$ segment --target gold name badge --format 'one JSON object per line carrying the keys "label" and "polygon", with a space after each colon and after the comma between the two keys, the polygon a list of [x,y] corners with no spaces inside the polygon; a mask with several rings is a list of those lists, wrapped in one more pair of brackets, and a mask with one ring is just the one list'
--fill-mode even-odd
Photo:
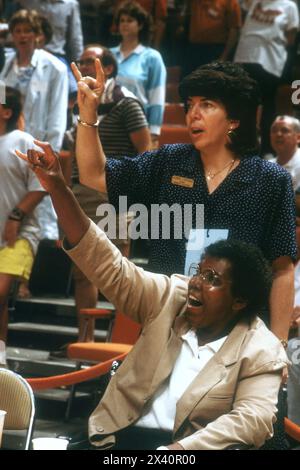
{"label": "gold name badge", "polygon": [[188,188],[193,188],[194,184],[194,180],[192,179],[187,178],[179,176],[173,175],[171,181],[172,184]]}

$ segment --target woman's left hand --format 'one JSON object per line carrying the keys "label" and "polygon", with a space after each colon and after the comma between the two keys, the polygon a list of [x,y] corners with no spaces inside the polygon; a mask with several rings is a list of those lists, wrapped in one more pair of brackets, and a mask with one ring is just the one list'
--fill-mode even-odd
{"label": "woman's left hand", "polygon": [[36,140],[33,142],[42,149],[42,151],[31,149],[27,151],[27,155],[15,149],[15,152],[17,156],[27,162],[32,170],[36,175],[44,189],[51,194],[60,184],[66,185],[61,169],[58,156],[53,150],[49,143],[47,143]]}

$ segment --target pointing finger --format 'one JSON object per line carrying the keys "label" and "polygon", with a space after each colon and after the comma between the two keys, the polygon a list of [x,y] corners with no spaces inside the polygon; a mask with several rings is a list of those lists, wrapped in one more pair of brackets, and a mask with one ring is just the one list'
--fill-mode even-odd
{"label": "pointing finger", "polygon": [[105,77],[103,69],[100,61],[99,58],[96,58],[95,61],[96,74],[96,78],[97,82],[101,83],[101,84],[105,82]]}
{"label": "pointing finger", "polygon": [[47,156],[52,155],[54,153],[53,150],[51,146],[48,142],[43,142],[35,139],[34,142],[34,143],[44,151]]}
{"label": "pointing finger", "polygon": [[82,79],[82,75],[80,71],[75,63],[76,62],[72,62],[71,64],[71,68],[74,76],[77,82],[81,80]]}
{"label": "pointing finger", "polygon": [[27,155],[18,150],[15,150],[15,154],[20,158],[25,161],[28,162],[28,160]]}

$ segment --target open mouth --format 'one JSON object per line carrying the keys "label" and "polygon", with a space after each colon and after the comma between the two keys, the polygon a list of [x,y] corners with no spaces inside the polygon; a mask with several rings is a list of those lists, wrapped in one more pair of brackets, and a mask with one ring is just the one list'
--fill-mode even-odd
{"label": "open mouth", "polygon": [[194,297],[193,296],[189,296],[188,299],[188,305],[194,307],[199,307],[203,305],[201,301],[200,301]]}
{"label": "open mouth", "polygon": [[192,131],[191,131],[193,135],[198,135],[204,132],[204,130],[200,129],[192,129]]}

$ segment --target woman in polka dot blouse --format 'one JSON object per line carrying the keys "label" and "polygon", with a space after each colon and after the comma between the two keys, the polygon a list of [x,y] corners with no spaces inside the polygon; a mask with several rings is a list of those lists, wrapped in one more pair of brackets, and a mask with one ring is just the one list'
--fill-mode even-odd
{"label": "woman in polka dot blouse", "polygon": [[[110,202],[117,207],[120,195],[127,195],[129,206],[134,203],[143,203],[149,210],[153,204],[193,204],[193,225],[196,220],[196,204],[204,204],[204,227],[206,231],[225,229],[230,237],[258,245],[272,265],[274,278],[270,301],[270,325],[273,332],[282,340],[287,340],[290,317],[293,305],[293,263],[296,257],[295,218],[294,197],[290,177],[286,171],[276,164],[262,160],[257,154],[256,114],[260,99],[257,85],[239,65],[225,62],[215,62],[201,67],[185,78],[178,88],[186,107],[186,121],[193,144],[166,145],[156,151],[143,153],[134,159],[126,158],[119,160],[110,159],[106,161],[96,129],[93,125],[97,120],[97,105],[103,89],[103,73],[98,62],[96,80],[84,77],[73,67],[78,82],[80,117],[85,124],[78,126],[77,143],[77,158],[81,182],[95,189],[108,192]],[[183,272],[186,253],[186,240],[183,235],[179,240],[174,235],[166,241],[159,232],[159,237],[150,241],[149,269],[166,273]]]}

